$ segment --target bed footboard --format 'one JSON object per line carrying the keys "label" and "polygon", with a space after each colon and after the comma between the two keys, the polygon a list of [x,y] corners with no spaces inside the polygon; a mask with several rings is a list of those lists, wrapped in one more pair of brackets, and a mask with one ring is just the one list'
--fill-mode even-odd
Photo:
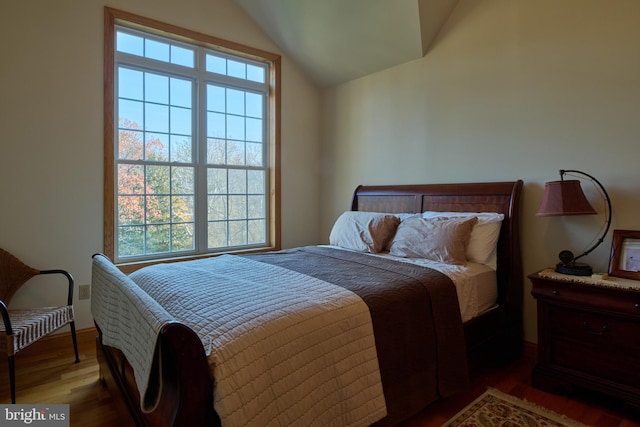
{"label": "bed footboard", "polygon": [[161,384],[160,399],[155,411],[148,413],[142,413],[139,394],[134,378],[132,369],[120,351],[102,343],[100,330],[96,341],[98,362],[100,366],[100,379],[102,384],[110,393],[120,413],[128,413],[132,417],[121,420],[123,425],[144,426],[219,426],[220,422],[213,409],[213,389],[206,358],[200,340],[192,330],[180,323],[171,323],[164,326],[159,337],[162,353]]}

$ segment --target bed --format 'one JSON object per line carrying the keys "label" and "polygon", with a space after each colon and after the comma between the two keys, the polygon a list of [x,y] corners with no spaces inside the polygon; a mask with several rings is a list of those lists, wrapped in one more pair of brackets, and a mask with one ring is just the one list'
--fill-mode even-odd
{"label": "bed", "polygon": [[[510,182],[378,186],[357,186],[350,209],[335,222],[330,244],[243,256],[227,256],[155,266],[124,276],[105,256],[94,255],[92,311],[98,331],[97,350],[101,380],[119,407],[131,413],[131,425],[269,425],[314,425],[328,413],[334,425],[395,425],[435,401],[449,396],[467,387],[469,372],[486,365],[503,363],[519,356],[522,349],[522,273],[519,234],[519,200],[523,184],[521,180]],[[409,224],[460,230],[479,230],[479,213],[499,214],[494,259],[486,261],[496,286],[492,302],[467,313],[455,277],[417,264],[395,260],[412,247]],[[390,237],[365,242],[366,250],[355,249],[338,227],[340,221],[368,216],[396,222]],[[259,287],[260,298],[244,294],[245,284],[257,282],[258,277],[277,277],[297,290],[281,289],[269,280]],[[226,284],[211,301],[201,285],[213,281]],[[236,344],[233,331],[241,331],[253,341]],[[229,312],[215,321],[204,317],[212,313]],[[189,291],[173,285],[188,278]],[[487,266],[480,266],[476,278],[486,276]],[[277,306],[262,306],[262,300],[279,301]],[[237,301],[249,301],[246,309],[235,305]],[[240,378],[248,378],[250,385],[239,385]],[[444,257],[456,251],[444,251],[434,249]],[[332,371],[331,381],[321,376]],[[236,415],[248,409],[253,415]],[[277,353],[287,361],[272,358]]]}

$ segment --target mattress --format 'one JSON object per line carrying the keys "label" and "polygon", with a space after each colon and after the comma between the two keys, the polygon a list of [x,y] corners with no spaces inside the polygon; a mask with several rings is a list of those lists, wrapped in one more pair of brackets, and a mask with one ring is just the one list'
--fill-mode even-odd
{"label": "mattress", "polygon": [[[472,319],[496,306],[497,296],[497,279],[495,270],[485,265],[469,262],[465,265],[453,265],[422,258],[407,258],[397,257],[383,253],[369,255],[373,256],[393,259],[397,261],[419,265],[437,270],[450,278],[456,287],[462,320],[464,322]],[[350,251],[351,250],[335,246],[330,247],[342,250]]]}

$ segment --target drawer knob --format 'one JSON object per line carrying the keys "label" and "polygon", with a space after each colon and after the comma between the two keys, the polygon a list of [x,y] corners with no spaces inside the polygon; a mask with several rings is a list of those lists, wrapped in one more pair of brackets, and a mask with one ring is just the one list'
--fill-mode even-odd
{"label": "drawer knob", "polygon": [[553,290],[552,293],[554,296],[558,296],[559,295],[559,291],[557,290]]}
{"label": "drawer knob", "polygon": [[640,303],[635,303],[634,306],[636,309],[640,309]]}
{"label": "drawer knob", "polygon": [[607,331],[608,333],[608,327],[605,325],[602,326],[600,330],[596,330],[591,328],[591,327],[587,321],[586,320],[583,324],[584,328],[587,329],[588,332],[593,335],[604,335]]}

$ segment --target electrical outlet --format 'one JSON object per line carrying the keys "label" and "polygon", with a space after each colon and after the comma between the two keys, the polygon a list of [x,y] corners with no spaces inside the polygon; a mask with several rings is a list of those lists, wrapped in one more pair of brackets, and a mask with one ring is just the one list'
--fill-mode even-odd
{"label": "electrical outlet", "polygon": [[90,285],[88,284],[84,284],[86,285],[80,285],[79,288],[79,298],[80,300],[89,299],[90,297]]}

